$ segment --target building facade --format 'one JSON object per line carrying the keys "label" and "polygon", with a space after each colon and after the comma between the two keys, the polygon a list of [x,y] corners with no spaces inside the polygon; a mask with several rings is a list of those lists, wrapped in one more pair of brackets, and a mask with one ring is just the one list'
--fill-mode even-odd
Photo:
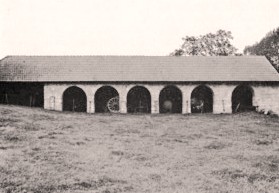
{"label": "building facade", "polygon": [[194,113],[231,113],[249,110],[273,111],[279,115],[279,75],[265,57],[253,56],[201,57],[140,56],[139,56],[8,56],[0,61],[1,74],[0,79],[0,102],[6,104],[16,104],[28,106],[39,106],[49,110],[62,111],[72,111],[92,113],[116,112],[123,113],[179,113],[183,114]]}

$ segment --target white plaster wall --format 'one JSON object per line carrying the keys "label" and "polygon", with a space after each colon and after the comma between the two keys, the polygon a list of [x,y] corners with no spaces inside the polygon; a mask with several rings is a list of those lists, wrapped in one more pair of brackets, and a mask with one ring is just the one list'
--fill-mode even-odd
{"label": "white plaster wall", "polygon": [[231,100],[233,91],[237,85],[229,85],[225,84],[217,85],[213,84],[215,85],[207,85],[212,89],[213,93],[213,113],[217,114],[224,113],[232,113],[232,102]]}
{"label": "white plaster wall", "polygon": [[159,99],[160,91],[166,86],[164,85],[145,85],[145,86],[149,91],[151,95],[151,113],[154,114],[158,114],[160,109],[159,108]]}
{"label": "white plaster wall", "polygon": [[128,85],[124,84],[122,85],[110,85],[112,86],[118,91],[119,95],[119,107],[120,113],[124,114],[127,113],[127,95],[130,89],[135,86],[134,84],[130,84]]}
{"label": "white plaster wall", "polygon": [[[66,89],[72,86],[75,86],[80,88],[85,92],[87,100],[87,111],[88,113],[92,113],[95,112],[94,103],[94,95],[97,89],[103,85],[99,84],[101,85],[95,84],[96,85],[80,84],[46,84],[44,87],[44,108],[47,109],[51,110],[62,111],[63,109],[63,94]],[[53,109],[52,100],[53,96],[55,100],[55,104]]]}
{"label": "white plaster wall", "polygon": [[277,114],[279,114],[279,85],[275,85],[277,86],[255,86],[253,87],[254,91],[254,105],[257,106],[258,106],[259,110],[262,110],[266,112],[270,110],[276,113]]}
{"label": "white plaster wall", "polygon": [[[63,92],[68,88],[72,86],[76,86],[82,89],[86,93],[87,99],[87,113],[94,113],[95,111],[94,97],[95,93],[100,87],[105,86],[110,86],[114,88],[118,91],[119,95],[120,109],[120,113],[127,113],[127,95],[130,89],[136,86],[142,86],[148,89],[151,95],[151,113],[159,113],[159,98],[160,92],[164,87],[169,86],[166,84],[99,84],[46,84],[44,87],[44,109],[62,111],[63,103],[62,99],[63,97]],[[279,114],[279,85],[275,86],[250,86],[254,89],[253,105],[265,110],[271,110]],[[219,114],[220,113],[232,113],[232,106],[231,99],[233,90],[239,85],[236,84],[208,84],[205,85],[212,89],[213,93],[213,113]],[[179,84],[175,86],[181,90],[182,94],[182,114],[191,113],[191,93],[199,84]]]}
{"label": "white plaster wall", "polygon": [[199,86],[197,84],[195,85],[177,85],[177,87],[181,90],[182,94],[182,114],[192,113],[191,112],[191,94],[195,87]]}

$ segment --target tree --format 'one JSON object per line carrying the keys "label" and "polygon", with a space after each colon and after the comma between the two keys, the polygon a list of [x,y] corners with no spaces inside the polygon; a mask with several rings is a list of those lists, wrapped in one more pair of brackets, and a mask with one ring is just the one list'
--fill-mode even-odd
{"label": "tree", "polygon": [[244,50],[244,54],[249,55],[262,55],[266,56],[266,57],[277,70],[279,73],[279,26],[278,28],[268,33],[267,34],[260,42],[258,42],[251,46],[246,46]]}
{"label": "tree", "polygon": [[184,41],[181,47],[170,54],[170,55],[175,56],[190,56],[194,55],[207,56],[221,56],[236,55],[236,53],[237,49],[231,44],[230,40],[234,39],[233,38],[232,35],[230,31],[220,30],[218,30],[215,34],[211,33],[206,34],[195,37],[196,36],[187,36],[181,39]]}

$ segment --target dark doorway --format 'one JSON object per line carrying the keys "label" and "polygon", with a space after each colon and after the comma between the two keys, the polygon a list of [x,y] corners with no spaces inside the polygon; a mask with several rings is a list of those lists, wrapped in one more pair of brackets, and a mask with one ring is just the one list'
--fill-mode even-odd
{"label": "dark doorway", "polygon": [[159,99],[160,113],[182,113],[182,94],[180,90],[177,87],[173,86],[168,86],[164,88],[160,93]]}
{"label": "dark doorway", "polygon": [[44,103],[44,91],[43,84],[41,83],[0,83],[0,104],[8,104],[25,106],[34,107],[43,107]]}
{"label": "dark doorway", "polygon": [[86,112],[86,107],[87,101],[85,92],[81,89],[75,86],[73,86],[66,89],[63,94],[63,111],[67,111],[82,112]]}
{"label": "dark doorway", "polygon": [[235,88],[232,94],[232,110],[234,113],[237,112],[250,111],[255,110],[255,107],[253,107],[253,90],[250,86],[244,85],[240,85]]}
{"label": "dark doorway", "polygon": [[197,87],[192,91],[191,96],[191,112],[194,113],[209,113],[213,112],[213,94],[212,90],[208,87],[204,85],[202,85]]}
{"label": "dark doorway", "polygon": [[116,104],[112,107],[109,107],[108,109],[108,102],[114,98],[118,97],[119,95],[117,91],[117,90],[110,86],[103,86],[96,91],[95,96],[95,112],[98,113],[111,112],[111,109],[109,108],[114,108],[115,111],[119,110],[119,99],[114,101],[118,101],[118,104]]}
{"label": "dark doorway", "polygon": [[128,93],[127,98],[127,109],[128,113],[151,113],[151,96],[149,91],[144,87],[140,86],[135,86],[137,87],[133,87]]}

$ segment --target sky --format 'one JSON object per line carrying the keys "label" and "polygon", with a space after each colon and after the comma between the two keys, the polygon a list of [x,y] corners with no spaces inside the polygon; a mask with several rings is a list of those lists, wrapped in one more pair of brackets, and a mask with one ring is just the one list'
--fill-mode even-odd
{"label": "sky", "polygon": [[10,55],[160,55],[168,55],[182,44],[182,38],[186,36],[197,36],[222,29],[231,31],[234,38],[232,43],[241,53],[245,46],[253,44],[265,36],[267,32],[279,27],[279,0],[0,0],[0,58]]}

